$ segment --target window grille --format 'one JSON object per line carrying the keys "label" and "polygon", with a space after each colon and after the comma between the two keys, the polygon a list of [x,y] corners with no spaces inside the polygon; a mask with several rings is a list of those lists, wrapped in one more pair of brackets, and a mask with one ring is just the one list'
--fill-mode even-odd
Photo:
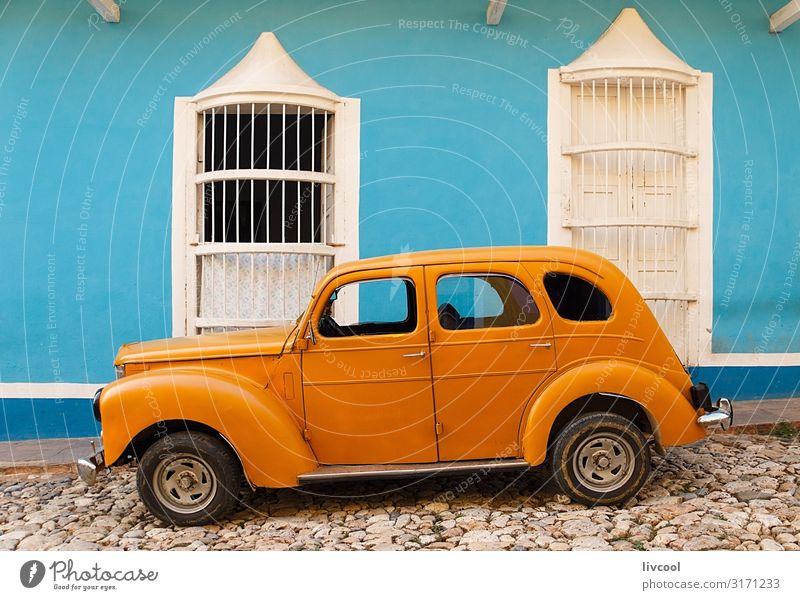
{"label": "window grille", "polygon": [[623,9],[604,33],[586,51],[570,63],[548,73],[548,243],[589,249],[615,262],[635,284],[655,314],[683,363],[695,365],[711,352],[713,274],[711,268],[713,204],[713,154],[712,117],[713,75],[693,68],[661,42],[634,8]]}
{"label": "window grille", "polygon": [[697,298],[687,287],[686,266],[687,233],[698,226],[689,203],[689,186],[696,155],[686,142],[686,85],[658,78],[621,77],[579,82],[572,85],[570,144],[562,150],[571,160],[571,199],[562,224],[571,230],[572,245],[596,252],[615,262],[631,279],[640,290],[681,356],[684,351],[688,304]]}
{"label": "window grille", "polygon": [[303,310],[315,283],[332,265],[333,249],[329,244],[332,226],[334,181],[332,143],[333,113],[312,107],[281,103],[227,104],[204,110],[199,114],[198,236],[197,261],[198,274],[196,327],[205,332],[282,323],[293,320]]}

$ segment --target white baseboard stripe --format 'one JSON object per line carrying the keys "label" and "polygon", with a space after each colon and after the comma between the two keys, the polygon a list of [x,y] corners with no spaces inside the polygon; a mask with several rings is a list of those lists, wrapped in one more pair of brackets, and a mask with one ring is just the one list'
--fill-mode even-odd
{"label": "white baseboard stripe", "polygon": [[706,367],[773,367],[777,368],[781,367],[800,366],[800,353],[705,353],[701,356],[700,365]]}
{"label": "white baseboard stripe", "polygon": [[78,398],[92,398],[97,389],[105,385],[104,383],[43,383],[21,382],[19,383],[0,383],[0,399],[8,398],[43,399]]}

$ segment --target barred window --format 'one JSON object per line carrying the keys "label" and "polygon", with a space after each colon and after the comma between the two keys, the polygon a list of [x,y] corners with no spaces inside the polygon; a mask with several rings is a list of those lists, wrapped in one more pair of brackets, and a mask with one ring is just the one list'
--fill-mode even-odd
{"label": "barred window", "polygon": [[[333,182],[330,134],[333,118],[329,112],[309,107],[279,103],[223,105],[204,111],[200,117],[202,133],[201,147],[202,199],[198,222],[202,224],[199,299],[199,323],[203,329],[212,331],[292,320],[302,309],[316,282],[332,265],[331,253],[312,245],[326,245],[330,223]],[[281,253],[266,253],[270,244],[280,245]]]}
{"label": "barred window", "polygon": [[[324,243],[326,230],[324,217],[331,194],[332,183],[326,183],[314,174],[329,174],[329,127],[332,117],[328,112],[306,107],[283,104],[239,104],[203,111],[203,172],[211,175],[242,171],[265,171],[247,179],[213,178],[203,184],[203,242]],[[281,178],[266,178],[269,171],[285,175]]]}
{"label": "barred window", "polygon": [[177,335],[284,324],[294,321],[304,308],[317,282],[338,260],[353,260],[358,254],[359,99],[343,98],[314,81],[289,55],[272,32],[263,32],[243,59],[215,82],[191,98],[175,98],[173,182],[173,332]]}

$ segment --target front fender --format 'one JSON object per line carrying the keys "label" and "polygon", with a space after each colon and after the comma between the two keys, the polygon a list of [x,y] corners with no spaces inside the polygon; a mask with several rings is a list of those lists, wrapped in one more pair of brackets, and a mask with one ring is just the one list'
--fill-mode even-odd
{"label": "front fender", "polygon": [[317,461],[282,400],[270,389],[263,389],[244,379],[238,379],[226,372],[187,367],[160,371],[150,371],[120,379],[105,388],[100,399],[100,409],[103,432],[103,442],[107,464],[113,464],[136,435],[148,427],[173,420],[183,420],[199,422],[217,431],[231,443],[241,459],[246,476],[253,485],[259,487],[289,487],[298,485],[297,475],[317,468]]}
{"label": "front fender", "polygon": [[580,365],[568,370],[548,383],[534,398],[521,427],[521,444],[525,460],[533,466],[545,462],[550,431],[556,418],[571,402],[585,396],[600,393],[627,397],[642,406],[654,428],[657,439],[664,447],[688,444],[703,438],[706,430],[697,423],[698,413],[682,392],[666,379],[648,367],[616,359],[611,359]]}

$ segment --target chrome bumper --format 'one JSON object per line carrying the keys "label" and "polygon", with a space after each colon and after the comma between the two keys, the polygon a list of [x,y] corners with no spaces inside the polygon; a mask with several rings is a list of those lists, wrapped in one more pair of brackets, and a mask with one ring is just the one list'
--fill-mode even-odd
{"label": "chrome bumper", "polygon": [[89,485],[94,485],[97,479],[98,471],[105,468],[104,457],[104,453],[102,450],[90,457],[79,459],[76,464],[79,477]]}
{"label": "chrome bumper", "polygon": [[733,425],[733,408],[731,402],[726,398],[722,398],[718,401],[718,405],[711,411],[701,416],[697,420],[698,424],[708,427],[720,425],[724,430]]}

